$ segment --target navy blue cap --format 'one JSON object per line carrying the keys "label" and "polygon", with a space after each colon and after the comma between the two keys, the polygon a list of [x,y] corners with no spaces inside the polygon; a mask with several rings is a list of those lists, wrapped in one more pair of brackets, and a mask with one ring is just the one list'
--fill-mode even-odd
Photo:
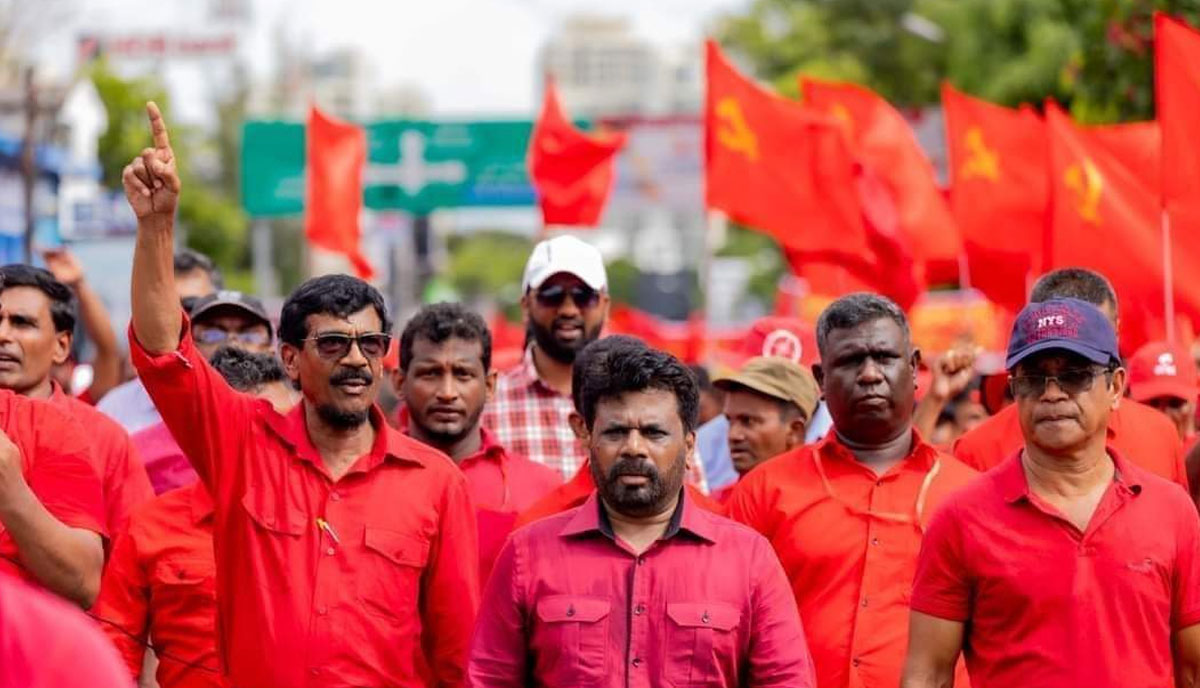
{"label": "navy blue cap", "polygon": [[1028,304],[1019,314],[1014,324],[1007,353],[1006,368],[1011,370],[1020,362],[1031,355],[1048,350],[1062,350],[1078,354],[1097,364],[1104,365],[1120,360],[1115,330],[1106,316],[1094,305],[1075,298],[1054,298],[1044,302]]}

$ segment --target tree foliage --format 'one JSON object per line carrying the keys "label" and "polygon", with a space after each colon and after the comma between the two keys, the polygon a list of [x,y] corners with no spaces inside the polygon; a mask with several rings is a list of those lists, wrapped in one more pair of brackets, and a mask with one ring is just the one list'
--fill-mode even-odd
{"label": "tree foliage", "polygon": [[795,95],[798,73],[865,84],[898,105],[913,106],[937,103],[939,83],[945,79],[972,94],[1003,104],[1040,103],[1049,96],[1061,101],[1082,121],[1105,122],[1153,118],[1153,12],[1159,10],[1200,23],[1200,0],[754,0],[745,11],[726,15],[717,22],[716,36],[744,65],[785,94]]}

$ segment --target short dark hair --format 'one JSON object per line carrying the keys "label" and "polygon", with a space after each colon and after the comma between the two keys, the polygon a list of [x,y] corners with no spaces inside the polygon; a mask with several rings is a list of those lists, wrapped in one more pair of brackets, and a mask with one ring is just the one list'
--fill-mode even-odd
{"label": "short dark hair", "polygon": [[400,337],[399,354],[399,369],[406,372],[412,359],[412,352],[415,341],[419,338],[434,344],[439,344],[451,338],[479,342],[481,349],[481,358],[484,371],[490,370],[492,343],[490,331],[482,317],[458,303],[441,302],[424,307],[408,321]]}
{"label": "short dark hair", "polygon": [[271,353],[253,353],[230,346],[223,346],[214,353],[209,363],[234,389],[244,392],[252,392],[268,384],[283,381],[286,376],[280,361]]}
{"label": "short dark hair", "polygon": [[890,319],[899,326],[907,342],[911,343],[911,335],[907,318],[903,310],[892,300],[877,294],[865,292],[858,292],[841,297],[830,304],[820,315],[817,322],[816,333],[818,351],[824,356],[828,337],[834,329],[848,329],[883,318]]}
{"label": "short dark hair", "polygon": [[579,395],[582,408],[580,412],[588,428],[593,428],[597,406],[603,400],[616,398],[627,393],[653,389],[669,391],[676,397],[678,412],[686,433],[694,431],[697,423],[699,400],[698,388],[694,375],[675,357],[667,353],[652,349],[640,342],[632,343],[621,341],[612,344],[602,355],[593,355],[585,362]]}
{"label": "short dark hair", "polygon": [[701,392],[715,391],[711,378],[707,370],[704,366],[692,364],[687,367],[696,379],[698,387]]}
{"label": "short dark hair", "polygon": [[588,367],[592,360],[609,355],[611,351],[625,347],[636,346],[645,346],[643,341],[628,335],[611,335],[590,342],[578,352],[572,366],[572,399],[575,410],[582,415],[583,411],[582,395],[583,381],[588,372]]}
{"label": "short dark hair", "polygon": [[223,288],[223,276],[210,257],[196,250],[185,248],[174,253],[173,268],[174,274],[181,275],[200,270],[207,274],[215,289],[219,290]]}
{"label": "short dark hair", "polygon": [[1064,268],[1049,272],[1038,279],[1030,293],[1030,303],[1040,303],[1055,298],[1076,298],[1100,307],[1111,303],[1115,308],[1118,304],[1116,293],[1107,279],[1098,272],[1082,268]]}
{"label": "short dark hair", "polygon": [[346,317],[367,307],[373,307],[381,322],[381,331],[386,333],[391,331],[391,324],[382,296],[379,291],[363,280],[345,274],[335,274],[311,278],[299,286],[288,298],[282,307],[279,326],[279,340],[299,348],[308,334],[307,317],[314,314],[327,314],[339,317]]}
{"label": "short dark hair", "polygon": [[77,316],[77,301],[71,289],[59,281],[47,270],[24,264],[10,264],[0,268],[0,290],[16,287],[29,287],[37,289],[44,293],[49,301],[52,320],[56,332],[74,332]]}

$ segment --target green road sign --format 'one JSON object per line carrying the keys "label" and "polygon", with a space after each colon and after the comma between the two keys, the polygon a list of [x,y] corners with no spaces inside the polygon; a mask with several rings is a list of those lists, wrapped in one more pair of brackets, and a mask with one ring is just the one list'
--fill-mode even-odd
{"label": "green road sign", "polygon": [[[367,124],[368,163],[364,173],[364,204],[370,209],[406,211],[423,214],[439,208],[478,206],[528,206],[536,201],[524,164],[532,123],[528,121],[439,122],[406,120],[386,120]],[[302,212],[304,187],[304,127],[295,123],[249,121],[243,128],[243,205],[249,214],[259,216],[287,215]]]}

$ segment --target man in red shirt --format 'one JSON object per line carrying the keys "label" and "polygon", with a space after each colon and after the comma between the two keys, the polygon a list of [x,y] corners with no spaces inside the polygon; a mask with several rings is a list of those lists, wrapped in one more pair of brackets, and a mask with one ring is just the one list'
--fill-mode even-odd
{"label": "man in red shirt", "polygon": [[92,622],[81,612],[59,600],[0,572],[0,688],[129,688],[130,683],[116,655]]}
{"label": "man in red shirt", "polygon": [[[152,643],[158,662],[156,677],[159,688],[218,688],[224,685],[217,655],[217,616],[213,546],[213,504],[204,486],[198,481],[151,500],[134,511],[127,530],[117,538],[96,604],[92,609],[135,680],[141,678],[147,646]],[[209,363],[236,390],[268,400],[280,413],[286,413],[297,401],[278,360],[272,354],[256,354],[226,346],[212,356]]]}
{"label": "man in red shirt", "polygon": [[919,362],[903,311],[891,301],[873,294],[854,294],[833,302],[821,315],[816,326],[821,363],[813,367],[834,423],[831,433],[819,443],[800,447],[763,463],[738,482],[726,506],[728,515],[761,533],[771,542],[790,580],[794,597],[809,637],[819,687],[824,688],[895,688],[902,672],[908,627],[908,598],[922,532],[934,508],[950,493],[971,479],[975,472],[926,443],[912,426],[915,370]]}
{"label": "man in red shirt", "polygon": [[393,384],[404,405],[401,420],[401,431],[447,454],[465,474],[476,511],[479,534],[481,580],[486,580],[500,549],[511,530],[519,513],[562,483],[558,472],[506,451],[491,432],[479,423],[483,408],[493,392],[497,373],[491,369],[491,335],[482,318],[458,304],[441,303],[425,307],[406,324],[400,339],[398,367],[393,374]]}
{"label": "man in red shirt", "polygon": [[527,686],[644,686],[669,685],[809,687],[815,685],[803,632],[781,568],[761,536],[693,505],[683,489],[686,464],[694,451],[698,395],[695,379],[674,357],[638,344],[615,347],[608,355],[589,358],[581,392],[584,435],[597,491],[580,507],[518,530],[504,547],[488,585],[471,648],[467,682],[475,688],[517,688]]}
{"label": "man in red shirt", "polygon": [[[735,373],[715,380],[714,385],[725,392],[723,411],[729,422],[728,441],[733,465],[740,478],[765,461],[803,444],[807,425],[817,407],[819,391],[811,372],[800,364],[778,356],[763,356],[750,359]],[[735,487],[735,483],[717,492],[713,497],[724,504]]]}
{"label": "man in red shirt", "polygon": [[923,543],[912,595],[911,636],[903,688],[938,688],[946,686],[960,651],[964,654],[974,688],[1086,686],[1090,688],[1154,688],[1197,685],[1200,680],[1200,518],[1187,495],[1178,486],[1143,469],[1107,443],[1108,415],[1124,403],[1125,370],[1121,367],[1115,331],[1104,314],[1090,303],[1065,297],[1029,305],[1016,317],[1006,362],[1025,445],[1004,462],[949,498],[934,517]]}
{"label": "man in red shirt", "polygon": [[[554,489],[519,514],[514,527],[518,528],[541,519],[582,505],[596,489],[589,460],[585,459],[583,464],[572,479]],[[641,340],[625,335],[614,335],[598,340],[581,350],[572,367],[572,399],[573,409],[567,420],[576,436],[582,437],[586,431],[582,415],[582,400],[580,394],[583,384],[583,377],[589,368],[589,359],[609,356],[612,351],[625,349],[642,344]],[[684,486],[692,503],[713,513],[724,513],[721,504],[705,495],[689,483]]]}
{"label": "man in red shirt", "polygon": [[381,294],[362,280],[338,274],[310,279],[289,296],[282,309],[279,330],[281,359],[290,379],[298,384],[304,399],[285,416],[265,402],[232,390],[197,351],[175,293],[171,254],[179,180],[166,129],[156,105],[147,105],[155,144],[123,171],[126,195],[139,221],[132,282],[131,356],[156,406],[213,497],[219,652],[230,682],[240,688],[280,688],[358,685],[443,688],[461,685],[467,644],[478,601],[476,530],[465,478],[444,455],[391,429],[375,401],[389,340],[387,315]]}
{"label": "man in red shirt", "polygon": [[1190,447],[1195,434],[1197,397],[1200,393],[1195,362],[1184,347],[1166,342],[1150,342],[1140,348],[1129,360],[1129,398],[1158,410],[1172,421],[1181,440]]}
{"label": "man in red shirt", "polygon": [[[1108,416],[1108,442],[1123,455],[1151,472],[1188,488],[1182,445],[1169,420],[1153,408],[1133,401],[1127,401]],[[952,451],[958,459],[980,471],[985,471],[1000,464],[1021,447],[1022,437],[1016,405],[1009,405],[958,439]],[[1117,297],[1108,281],[1099,273],[1079,268],[1067,268],[1048,273],[1038,280],[1030,295],[1030,303],[1039,303],[1054,298],[1076,298],[1097,306],[1109,320],[1115,330],[1119,331]]]}
{"label": "man in red shirt", "polygon": [[70,354],[76,319],[76,300],[70,289],[58,281],[48,271],[26,265],[12,264],[0,268],[3,289],[0,293],[0,386],[31,398],[47,400],[78,420],[86,433],[102,484],[106,530],[113,537],[123,529],[133,508],[154,496],[146,471],[128,435],[120,425],[90,405],[66,393],[52,377],[54,367],[65,362]]}

